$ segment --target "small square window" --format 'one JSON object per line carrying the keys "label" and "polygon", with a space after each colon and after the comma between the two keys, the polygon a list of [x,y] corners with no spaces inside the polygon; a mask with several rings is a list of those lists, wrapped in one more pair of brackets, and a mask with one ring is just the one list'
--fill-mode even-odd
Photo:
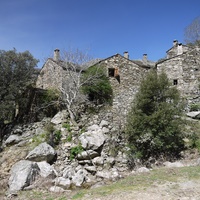
{"label": "small square window", "polygon": [[173,85],[178,85],[178,80],[176,79],[173,80]]}
{"label": "small square window", "polygon": [[114,68],[110,68],[108,69],[109,75],[109,77],[114,77],[115,75],[115,69]]}

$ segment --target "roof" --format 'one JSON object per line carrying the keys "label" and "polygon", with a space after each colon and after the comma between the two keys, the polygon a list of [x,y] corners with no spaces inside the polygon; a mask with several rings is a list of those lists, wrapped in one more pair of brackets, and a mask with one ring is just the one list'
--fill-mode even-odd
{"label": "roof", "polygon": [[[166,51],[166,53],[167,53],[174,48],[178,46],[172,46],[171,48]],[[191,47],[187,45],[182,45],[184,44],[180,43],[178,45],[180,44],[184,47],[192,48]]]}
{"label": "roof", "polygon": [[[191,47],[189,48],[192,49],[185,52],[181,53],[183,54],[176,55],[172,57],[164,59],[161,60],[156,63],[157,64],[155,65],[160,64],[164,62],[178,57],[182,57],[184,55],[191,53],[193,51],[197,51],[199,50],[195,48],[191,48]],[[185,46],[189,47],[186,45],[185,45]]]}
{"label": "roof", "polygon": [[111,56],[101,60],[93,64],[93,65],[100,64],[100,63],[110,59],[116,56],[119,56],[124,59],[128,60],[128,61],[133,63],[134,64],[140,66],[138,67],[147,68],[151,68],[151,66],[147,64],[145,64],[141,61],[131,60],[123,56],[118,53],[116,54],[115,54]]}

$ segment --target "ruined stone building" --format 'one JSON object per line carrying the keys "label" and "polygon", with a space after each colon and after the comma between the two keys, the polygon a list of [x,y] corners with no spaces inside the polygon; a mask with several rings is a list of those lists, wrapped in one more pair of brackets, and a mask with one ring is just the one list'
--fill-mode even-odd
{"label": "ruined stone building", "polygon": [[147,61],[147,55],[145,54],[142,61],[134,61],[129,59],[129,57],[128,52],[124,52],[124,55],[117,54],[100,61],[95,65],[106,67],[107,71],[113,90],[114,97],[113,100],[113,107],[112,111],[115,118],[125,118],[127,114],[128,110],[131,106],[131,104],[134,98],[135,94],[138,90],[141,79],[144,77],[146,72],[152,67],[152,63]]}
{"label": "ruined stone building", "polygon": [[[142,60],[130,60],[129,57],[128,52],[124,52],[124,55],[116,54],[105,59],[99,61],[94,64],[98,66],[106,68],[107,72],[107,76],[109,77],[113,90],[113,112],[118,116],[119,114],[125,118],[128,112],[127,108],[129,108],[131,103],[134,98],[134,96],[137,91],[141,80],[149,69],[155,66],[155,63],[148,61],[146,53],[144,54]],[[36,83],[36,87],[39,88],[46,89],[50,88],[59,89],[63,88],[67,81],[66,80],[68,76],[68,70],[66,70],[67,64],[60,60],[59,51],[57,48],[54,52],[54,58],[49,58],[46,62],[41,70]]]}
{"label": "ruined stone building", "polygon": [[[189,98],[195,98],[200,95],[199,89],[200,71],[200,49],[196,47],[194,48],[184,45],[175,40],[172,47],[166,52],[167,54],[166,58],[161,60],[156,63],[149,61],[146,54],[144,54],[142,60],[130,60],[128,52],[124,52],[124,55],[116,54],[104,59],[97,62],[94,64],[101,67],[105,67],[113,89],[114,96],[112,109],[113,115],[117,120],[117,117],[121,116],[121,119],[125,117],[137,91],[141,80],[149,70],[149,69],[153,68],[157,69],[158,73],[165,71],[172,84],[178,88],[181,92],[182,96]],[[57,48],[54,52],[54,58],[49,58],[44,65],[39,75],[36,83],[36,87],[44,89],[51,88],[59,89],[63,87],[64,82],[67,83],[68,74],[68,70],[65,69],[68,67],[64,61],[60,60],[60,53]]]}
{"label": "ruined stone building", "polygon": [[182,96],[183,96],[187,98],[194,98],[200,95],[199,87],[200,79],[200,49],[197,47],[192,47],[194,48],[184,45],[183,45],[176,40],[175,40],[172,47],[166,52],[167,54],[166,59],[160,60],[162,61],[157,62],[156,67],[159,74],[162,71],[166,72],[166,73],[172,84],[176,86],[180,91]]}
{"label": "ruined stone building", "polygon": [[60,54],[59,49],[55,49],[54,52],[54,57],[52,58],[48,58],[41,70],[36,82],[36,86],[37,88],[46,89],[51,88],[55,89],[62,88],[63,76],[65,69],[65,64],[60,58]]}

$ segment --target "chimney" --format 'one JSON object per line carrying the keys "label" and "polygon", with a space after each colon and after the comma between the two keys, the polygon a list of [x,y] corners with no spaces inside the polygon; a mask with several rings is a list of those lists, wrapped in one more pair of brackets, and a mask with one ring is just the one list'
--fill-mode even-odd
{"label": "chimney", "polygon": [[177,55],[179,55],[183,53],[182,43],[179,43],[178,46],[177,51]]}
{"label": "chimney", "polygon": [[125,51],[124,53],[124,57],[128,59],[129,59],[129,56],[128,51]]}
{"label": "chimney", "polygon": [[173,46],[177,46],[178,44],[178,40],[174,40],[173,42]]}
{"label": "chimney", "polygon": [[55,49],[54,52],[54,61],[59,61],[60,59],[60,50],[59,49]]}
{"label": "chimney", "polygon": [[143,59],[142,60],[144,64],[147,64],[147,54],[143,54]]}

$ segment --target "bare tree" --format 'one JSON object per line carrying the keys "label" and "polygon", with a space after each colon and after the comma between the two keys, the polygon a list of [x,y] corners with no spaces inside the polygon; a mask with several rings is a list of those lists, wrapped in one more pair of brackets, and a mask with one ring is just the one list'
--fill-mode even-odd
{"label": "bare tree", "polygon": [[87,80],[83,80],[82,77],[83,72],[90,66],[94,63],[93,62],[90,56],[85,52],[83,52],[77,49],[75,50],[70,50],[72,49],[63,52],[62,59],[64,62],[64,69],[66,73],[65,73],[60,90],[62,94],[62,100],[68,111],[70,115],[71,120],[75,123],[76,109],[76,103],[80,103],[81,101],[86,100],[82,94],[80,92],[81,88],[86,82],[96,78],[98,75],[98,69],[96,75],[92,74]]}
{"label": "bare tree", "polygon": [[200,16],[199,16],[193,20],[185,29],[185,30],[184,34],[186,43],[191,44],[199,45],[200,47]]}

